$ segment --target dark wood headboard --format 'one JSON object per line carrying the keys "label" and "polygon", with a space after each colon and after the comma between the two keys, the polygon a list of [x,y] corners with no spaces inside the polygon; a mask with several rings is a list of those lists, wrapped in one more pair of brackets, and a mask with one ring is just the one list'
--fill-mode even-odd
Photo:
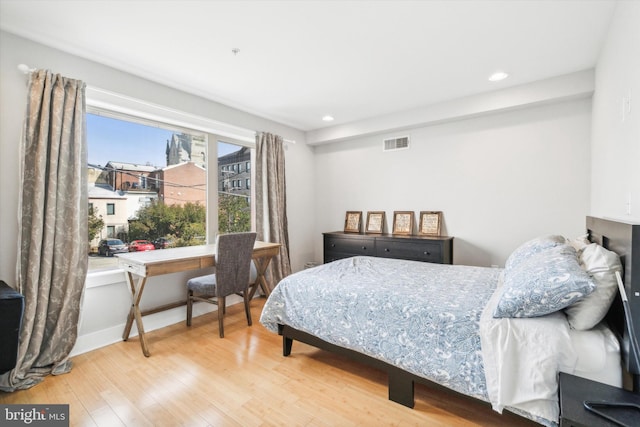
{"label": "dark wood headboard", "polygon": [[[640,332],[640,225],[616,220],[611,220],[587,216],[586,221],[586,226],[590,241],[597,243],[610,250],[620,255],[624,272],[623,279],[629,302],[630,312],[634,328],[636,332],[636,339],[640,340],[637,336]],[[607,315],[607,319],[610,325],[621,338],[623,363],[626,370],[634,376],[634,390],[638,390],[640,386],[640,368],[631,353],[628,330],[625,324],[624,309],[619,295],[618,295]]]}

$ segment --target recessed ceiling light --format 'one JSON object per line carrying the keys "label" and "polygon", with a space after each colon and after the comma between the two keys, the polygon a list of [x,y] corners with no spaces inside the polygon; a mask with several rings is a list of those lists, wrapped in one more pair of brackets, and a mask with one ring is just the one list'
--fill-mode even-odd
{"label": "recessed ceiling light", "polygon": [[503,71],[497,71],[490,75],[489,80],[490,81],[495,82],[500,81],[506,79],[509,75],[509,74]]}
{"label": "recessed ceiling light", "polygon": [[330,122],[334,120],[334,117],[330,115],[326,115],[322,117],[322,120],[326,122]]}

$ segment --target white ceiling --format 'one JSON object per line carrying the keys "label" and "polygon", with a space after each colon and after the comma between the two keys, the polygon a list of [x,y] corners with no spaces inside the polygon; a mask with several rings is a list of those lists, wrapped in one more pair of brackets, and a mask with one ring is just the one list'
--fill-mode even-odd
{"label": "white ceiling", "polygon": [[[122,1],[0,0],[0,28],[35,41],[301,129],[311,130],[423,107],[464,96],[482,93],[594,67],[615,6],[612,0],[516,0],[346,1]],[[488,82],[488,75],[499,68],[512,74],[508,79],[498,83]],[[320,119],[328,113],[336,119],[329,125]],[[232,52],[233,47],[241,50],[236,56]]]}

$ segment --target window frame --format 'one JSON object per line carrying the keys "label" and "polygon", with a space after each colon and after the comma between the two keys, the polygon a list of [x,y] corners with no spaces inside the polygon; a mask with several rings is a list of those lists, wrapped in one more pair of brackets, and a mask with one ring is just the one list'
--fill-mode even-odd
{"label": "window frame", "polygon": [[[251,148],[251,162],[255,162],[256,134],[255,130],[251,130],[171,108],[91,86],[86,86],[86,113],[95,114],[142,124],[150,126],[160,126],[166,129],[189,133],[204,136],[207,140],[207,220],[206,224],[207,234],[207,243],[214,243],[218,232],[218,143],[221,142]],[[251,202],[251,229],[256,230],[255,220],[256,216],[255,204]],[[252,188],[250,198],[255,201],[254,191]],[[251,171],[251,179],[254,179],[253,167],[249,166]],[[216,209],[208,209],[214,205]]]}

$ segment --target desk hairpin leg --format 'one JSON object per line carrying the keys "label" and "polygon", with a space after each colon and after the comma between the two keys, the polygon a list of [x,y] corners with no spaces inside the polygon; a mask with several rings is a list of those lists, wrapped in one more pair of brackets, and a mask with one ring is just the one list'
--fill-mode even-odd
{"label": "desk hairpin leg", "polygon": [[132,274],[133,273],[127,272],[127,280],[130,286],[132,294],[132,305],[127,320],[123,334],[123,340],[126,341],[129,337],[134,319],[135,319],[141,346],[143,353],[146,357],[150,356],[149,348],[147,343],[142,320],[142,315],[139,306],[143,291],[146,281],[146,277],[140,277],[137,281],[137,287]]}

